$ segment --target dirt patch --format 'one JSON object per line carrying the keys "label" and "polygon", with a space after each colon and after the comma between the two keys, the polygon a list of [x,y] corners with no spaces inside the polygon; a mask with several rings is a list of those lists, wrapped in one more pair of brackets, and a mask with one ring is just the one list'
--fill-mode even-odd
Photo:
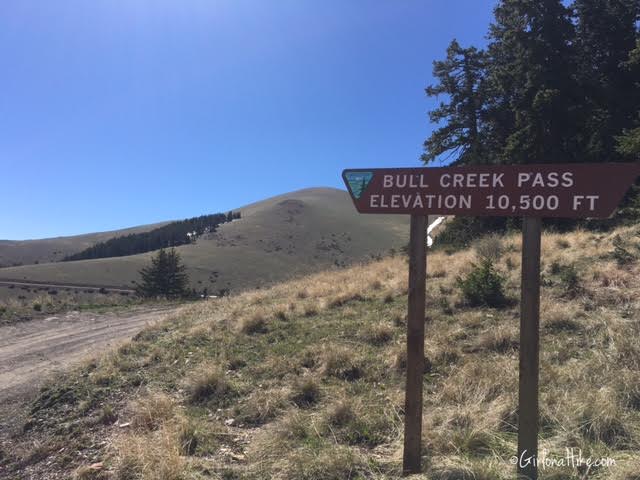
{"label": "dirt patch", "polygon": [[32,399],[47,378],[86,357],[95,356],[97,352],[110,348],[131,337],[146,325],[158,322],[174,311],[177,307],[147,308],[134,308],[126,312],[111,313],[71,312],[61,315],[19,323],[14,325],[0,327],[0,441],[9,434],[19,422],[24,408]]}

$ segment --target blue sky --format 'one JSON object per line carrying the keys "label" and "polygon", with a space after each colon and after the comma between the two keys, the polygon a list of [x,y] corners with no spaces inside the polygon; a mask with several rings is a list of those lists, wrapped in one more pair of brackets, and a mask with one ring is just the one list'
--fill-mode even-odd
{"label": "blue sky", "polygon": [[350,167],[418,166],[423,143],[431,128],[426,113],[434,103],[423,94],[431,79],[432,60],[443,58],[447,44],[455,37],[464,45],[484,45],[494,0],[194,0],[3,0],[0,4],[0,166],[3,207],[0,211],[0,238],[26,239],[106,230],[227,210],[280,193],[315,186],[341,187],[340,170]]}

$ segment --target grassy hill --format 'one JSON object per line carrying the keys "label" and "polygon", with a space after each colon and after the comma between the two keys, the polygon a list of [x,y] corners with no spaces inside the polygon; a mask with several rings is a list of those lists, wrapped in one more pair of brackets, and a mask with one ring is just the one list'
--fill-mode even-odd
{"label": "grassy hill", "polygon": [[[240,208],[242,218],[221,226],[217,232],[200,237],[196,243],[177,248],[188,270],[193,286],[200,291],[206,288],[211,293],[228,288],[233,291],[244,288],[260,286],[333,266],[341,266],[376,255],[387,253],[390,248],[400,248],[407,242],[408,226],[405,216],[367,216],[356,213],[346,191],[318,188],[290,193]],[[21,279],[101,285],[132,286],[132,281],[138,280],[138,271],[149,262],[150,253],[124,257],[22,266],[0,269],[0,278]]]}
{"label": "grassy hill", "polygon": [[167,222],[124,229],[73,236],[43,239],[18,241],[14,240],[0,240],[0,267],[53,262],[62,260],[66,256],[79,252],[96,243],[104,241],[114,237],[143,232],[162,226]]}
{"label": "grassy hill", "polygon": [[[400,478],[405,362],[406,258],[397,256],[364,265],[321,273],[239,296],[190,304],[165,323],[145,330],[121,348],[88,362],[45,388],[31,406],[29,418],[14,444],[4,448],[5,465],[0,464],[0,478],[18,478],[203,479],[238,479],[327,480]],[[551,458],[564,458],[567,448],[580,449],[583,458],[611,458],[617,463],[610,467],[549,466],[541,471],[541,479],[587,479],[637,480],[640,467],[640,353],[638,233],[636,226],[607,234],[580,232],[569,235],[544,234],[541,339],[541,446]],[[515,478],[510,459],[517,449],[518,309],[512,303],[502,309],[468,308],[458,289],[456,278],[469,272],[480,253],[496,258],[496,268],[506,279],[506,295],[513,299],[519,295],[520,238],[514,236],[480,242],[476,249],[456,253],[432,252],[429,257],[424,423],[425,469],[424,480],[499,480]]]}

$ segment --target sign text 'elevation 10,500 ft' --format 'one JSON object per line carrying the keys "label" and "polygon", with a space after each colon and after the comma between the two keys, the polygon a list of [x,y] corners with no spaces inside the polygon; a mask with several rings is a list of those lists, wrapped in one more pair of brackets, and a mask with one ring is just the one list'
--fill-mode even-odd
{"label": "sign text 'elevation 10,500 ft'", "polygon": [[343,172],[343,177],[358,211],[364,213],[429,214],[483,216],[522,216],[584,218],[603,218],[611,215],[626,191],[640,173],[640,165],[633,163],[621,164],[562,164],[446,167],[438,168],[349,169]]}

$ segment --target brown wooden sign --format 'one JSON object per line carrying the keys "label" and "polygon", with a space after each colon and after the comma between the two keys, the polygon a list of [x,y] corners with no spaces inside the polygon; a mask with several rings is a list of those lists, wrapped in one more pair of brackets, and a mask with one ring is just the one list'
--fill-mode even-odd
{"label": "brown wooden sign", "polygon": [[343,171],[343,178],[359,213],[411,214],[409,257],[408,319],[407,326],[407,377],[405,397],[405,417],[403,474],[420,473],[422,456],[421,448],[422,426],[426,259],[427,215],[508,216],[523,216],[522,276],[519,363],[519,382],[518,459],[528,459],[525,463],[518,463],[518,478],[537,480],[539,413],[538,395],[539,381],[540,267],[542,217],[605,218],[612,214],[625,193],[640,173],[640,164],[600,164],[473,166],[437,168],[351,169]]}
{"label": "brown wooden sign", "polygon": [[350,169],[344,171],[342,176],[359,213],[435,215],[559,217],[574,218],[606,218],[612,214],[625,193],[640,173],[640,163],[597,163],[593,164],[555,164],[492,166],[469,166],[434,168]]}

